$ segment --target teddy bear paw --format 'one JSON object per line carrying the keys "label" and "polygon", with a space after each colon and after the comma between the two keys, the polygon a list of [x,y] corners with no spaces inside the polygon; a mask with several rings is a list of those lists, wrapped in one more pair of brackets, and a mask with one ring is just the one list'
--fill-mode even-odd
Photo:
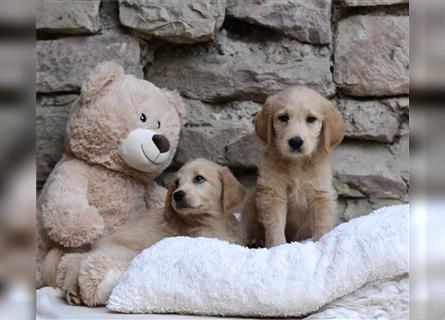
{"label": "teddy bear paw", "polygon": [[74,289],[66,289],[65,292],[64,297],[65,295],[65,299],[69,305],[82,305],[82,301],[81,301],[79,292],[78,288]]}

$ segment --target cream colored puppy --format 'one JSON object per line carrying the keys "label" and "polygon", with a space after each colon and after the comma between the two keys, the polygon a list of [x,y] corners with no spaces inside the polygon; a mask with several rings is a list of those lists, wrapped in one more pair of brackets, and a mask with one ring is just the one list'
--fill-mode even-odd
{"label": "cream colored puppy", "polygon": [[55,283],[65,291],[65,297],[70,304],[85,304],[89,306],[105,305],[111,292],[133,258],[143,250],[166,237],[175,236],[208,237],[221,239],[232,243],[245,244],[245,236],[240,227],[240,223],[234,216],[235,209],[239,207],[245,196],[245,189],[232,174],[228,168],[204,159],[196,159],[184,165],[176,174],[169,187],[165,202],[165,208],[151,210],[121,226],[113,233],[95,243],[92,249],[86,252],[70,253],[63,254],[63,250],[53,249],[48,255],[45,261],[45,273],[48,283]]}
{"label": "cream colored puppy", "polygon": [[333,148],[341,142],[344,136],[344,124],[340,115],[332,104],[316,92],[306,87],[296,86],[287,89],[267,99],[262,109],[255,118],[255,129],[258,136],[266,145],[260,168],[257,184],[247,199],[243,211],[243,220],[250,242],[265,242],[265,247],[273,247],[291,241],[296,241],[312,237],[315,241],[332,229],[335,223],[335,212],[336,197],[332,187],[332,177],[330,165],[330,155]]}
{"label": "cream colored puppy", "polygon": [[203,159],[197,159],[185,165],[178,171],[168,190],[167,199],[165,210],[166,217],[173,229],[179,234],[186,236],[200,236],[218,238],[232,243],[245,244],[246,239],[240,224],[234,215],[235,210],[239,208],[246,194],[244,187],[238,182],[227,167],[223,167],[213,162]]}

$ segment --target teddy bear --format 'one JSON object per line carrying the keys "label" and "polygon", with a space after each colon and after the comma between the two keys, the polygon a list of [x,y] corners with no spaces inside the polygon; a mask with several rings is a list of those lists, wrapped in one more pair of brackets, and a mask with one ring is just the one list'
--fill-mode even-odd
{"label": "teddy bear", "polygon": [[55,284],[45,280],[43,265],[51,249],[61,257],[64,252],[72,255],[87,251],[95,242],[108,235],[131,218],[154,208],[162,207],[166,194],[166,189],[158,184],[155,180],[170,164],[174,156],[179,138],[181,123],[184,118],[184,109],[181,97],[175,92],[159,88],[150,82],[124,73],[123,67],[111,62],[104,62],[97,66],[82,86],[80,96],[72,105],[68,118],[65,136],[65,151],[44,185],[38,201],[38,220],[37,287]]}

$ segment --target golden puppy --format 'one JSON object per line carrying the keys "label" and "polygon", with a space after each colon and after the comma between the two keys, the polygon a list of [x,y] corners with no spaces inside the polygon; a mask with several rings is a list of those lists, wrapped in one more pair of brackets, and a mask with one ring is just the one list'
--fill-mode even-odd
{"label": "golden puppy", "polygon": [[312,237],[315,241],[332,229],[335,223],[335,207],[336,199],[332,186],[332,177],[330,165],[330,154],[333,148],[341,142],[344,136],[344,124],[340,115],[332,104],[316,92],[306,87],[296,86],[287,89],[267,99],[262,109],[255,117],[255,130],[258,136],[266,145],[260,168],[257,185],[249,195],[243,209],[243,223],[247,230],[250,241],[265,241],[265,247],[273,247],[289,241],[296,241]]}
{"label": "golden puppy", "polygon": [[91,250],[86,252],[67,253],[58,261],[63,252],[60,248],[51,250],[45,260],[45,275],[47,283],[55,283],[65,291],[65,297],[70,304],[79,304],[84,303],[89,306],[104,305],[121,275],[125,271],[132,259],[144,249],[166,237],[174,236],[209,237],[225,240],[229,242],[241,244],[245,244],[245,236],[234,213],[245,197],[245,189],[231,173],[228,168],[204,159],[197,159],[184,165],[176,174],[169,187],[165,202],[165,208],[153,210],[138,217],[121,226],[113,233],[97,242]]}
{"label": "golden puppy", "polygon": [[166,217],[170,227],[174,229],[177,234],[194,237],[199,236],[212,237],[239,244],[245,244],[245,235],[240,228],[240,224],[234,215],[235,210],[239,207],[245,196],[246,192],[244,188],[231,173],[227,167],[222,167],[213,162],[203,159],[197,159],[183,166],[177,173],[169,188],[165,208]]}

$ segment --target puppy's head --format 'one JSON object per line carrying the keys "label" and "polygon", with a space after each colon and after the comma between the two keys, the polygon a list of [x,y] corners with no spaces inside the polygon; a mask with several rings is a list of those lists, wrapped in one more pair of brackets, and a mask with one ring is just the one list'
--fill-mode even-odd
{"label": "puppy's head", "polygon": [[169,187],[166,199],[165,212],[167,220],[171,220],[176,214],[183,216],[189,216],[206,214],[213,215],[228,215],[233,214],[234,210],[238,207],[244,198],[245,194],[245,189],[232,174],[227,167],[223,167],[213,162],[203,159],[197,159],[185,164],[176,174]]}
{"label": "puppy's head", "polygon": [[274,146],[277,151],[284,157],[293,159],[312,155],[317,150],[321,149],[330,152],[336,145],[340,143],[344,135],[344,124],[342,118],[331,102],[324,98],[316,92],[306,87],[296,86],[287,89],[267,99],[262,109],[255,117],[255,130],[260,139],[269,146]]}

